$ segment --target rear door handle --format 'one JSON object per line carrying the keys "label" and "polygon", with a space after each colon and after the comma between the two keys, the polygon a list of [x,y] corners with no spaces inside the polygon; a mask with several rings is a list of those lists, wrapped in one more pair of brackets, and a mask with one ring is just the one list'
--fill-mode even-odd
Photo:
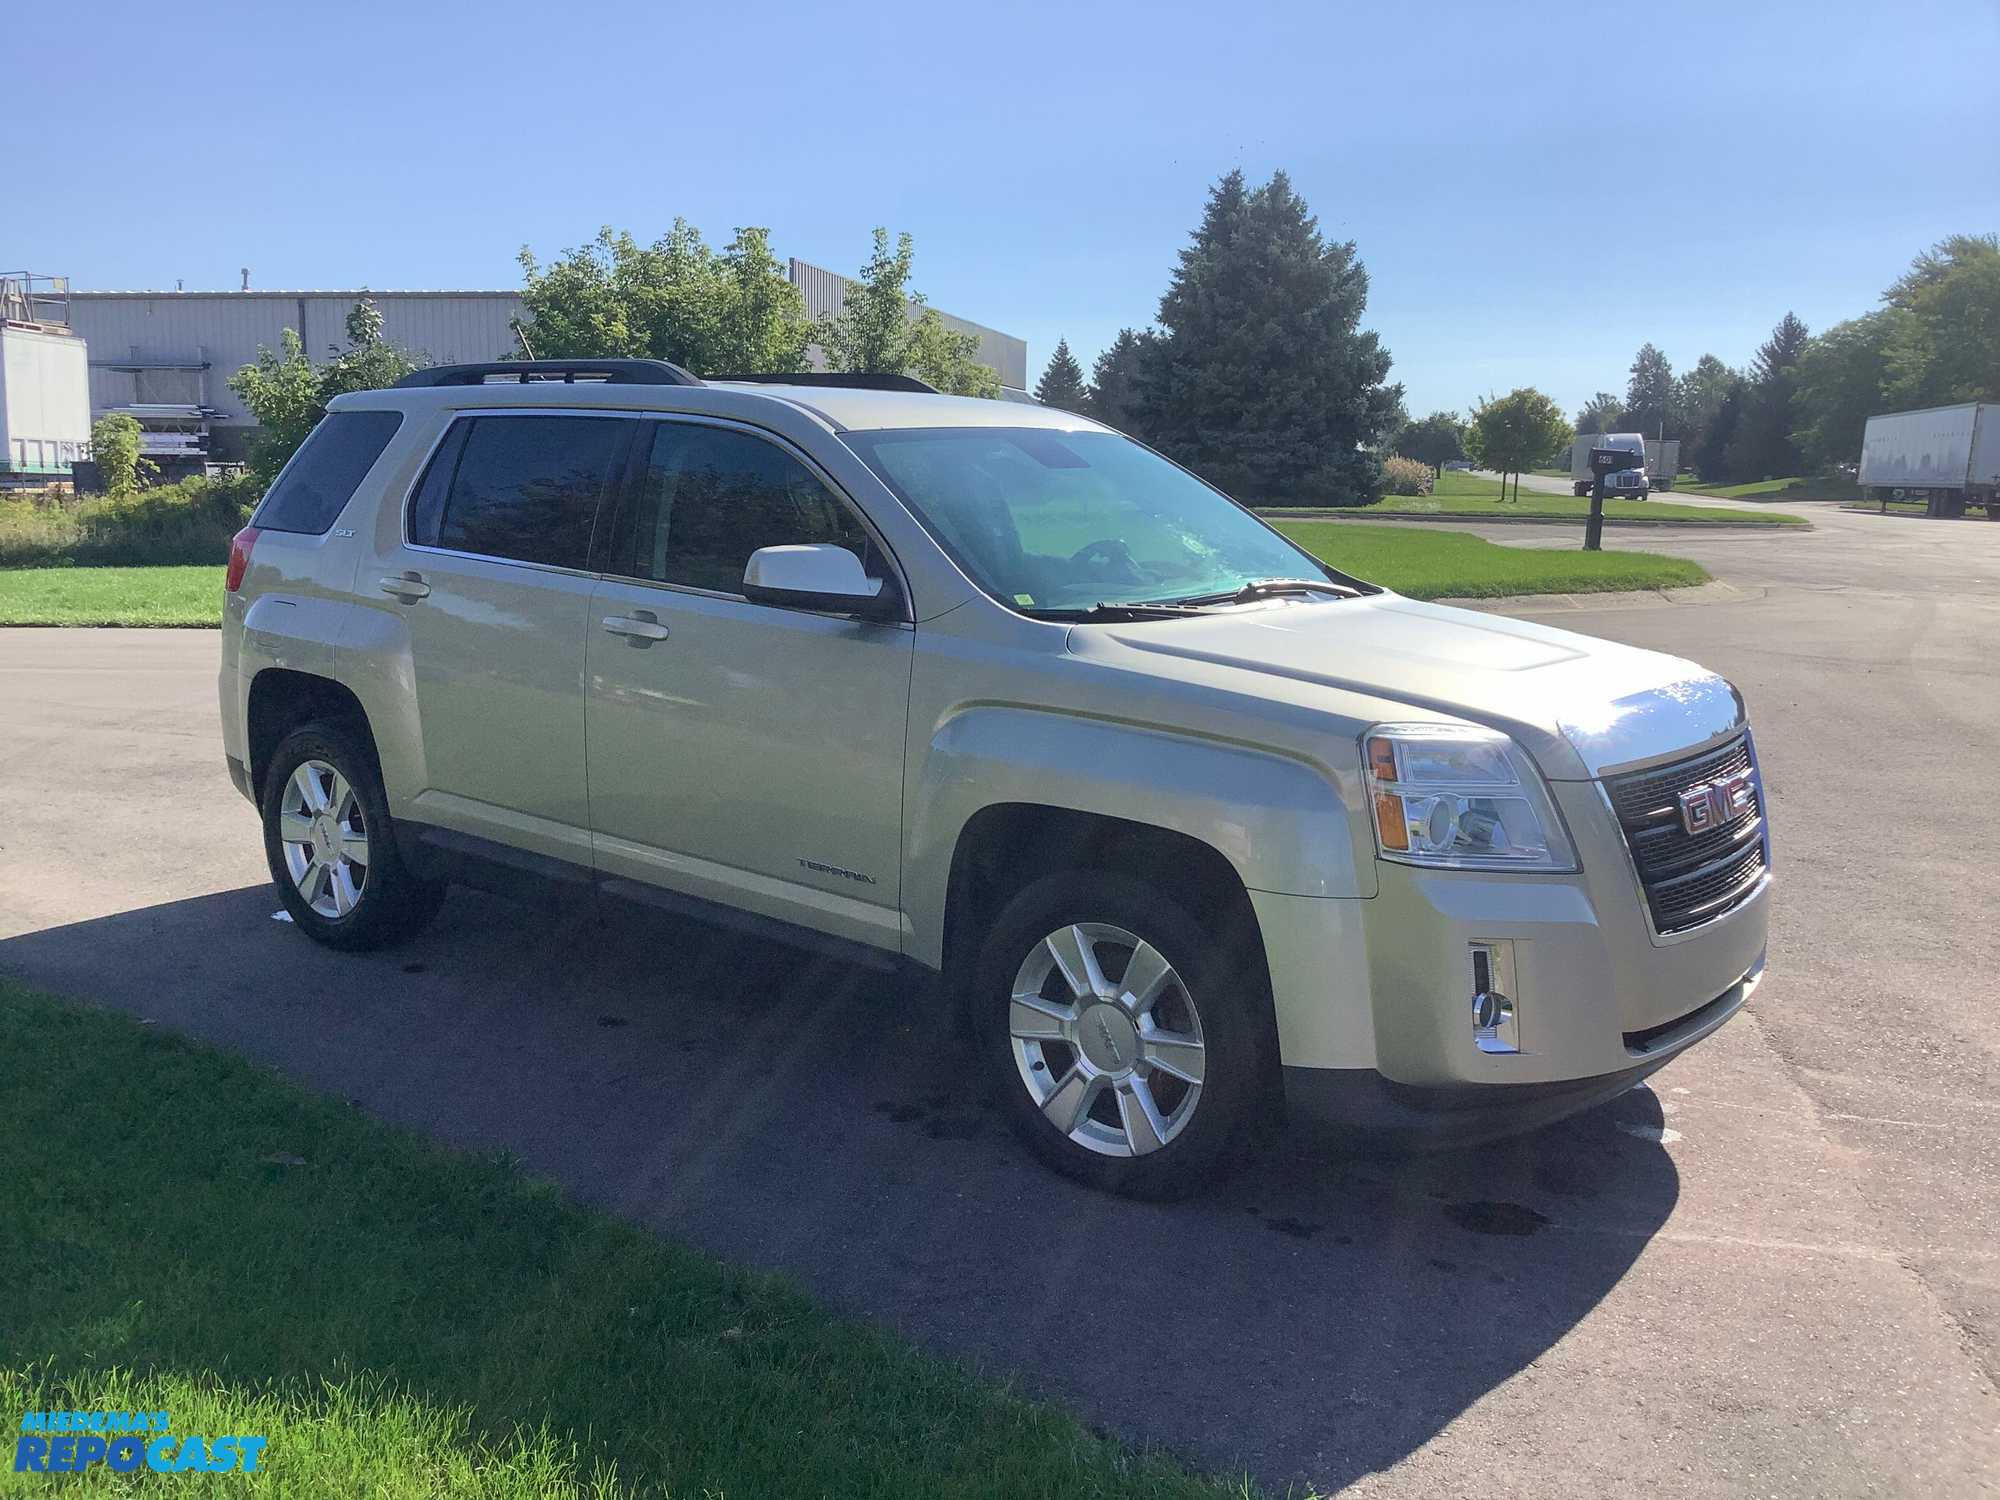
{"label": "rear door handle", "polygon": [[414,602],[429,595],[430,588],[416,571],[409,571],[402,574],[383,577],[378,584],[380,591],[398,598],[405,602]]}
{"label": "rear door handle", "polygon": [[602,619],[602,628],[609,633],[626,637],[632,646],[641,647],[669,637],[669,627],[659,623],[652,611],[639,610],[628,616],[610,616]]}

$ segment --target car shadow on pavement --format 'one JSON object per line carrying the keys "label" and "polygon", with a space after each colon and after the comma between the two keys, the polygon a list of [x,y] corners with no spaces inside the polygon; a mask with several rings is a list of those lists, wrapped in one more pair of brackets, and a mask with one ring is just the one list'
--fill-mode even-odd
{"label": "car shadow on pavement", "polygon": [[458,889],[433,928],[403,949],[357,957],[328,952],[274,917],[275,895],[259,885],[48,929],[0,942],[0,973],[170,1026],[462,1148],[510,1151],[575,1195],[723,1257],[792,1275],[828,1302],[1072,1407],[1104,1431],[1174,1452],[1198,1467],[1334,1489],[1399,1461],[1549,1349],[1614,1287],[1676,1203],[1678,1175],[1660,1143],[1662,1112],[1648,1089],[1524,1139],[1427,1158],[1345,1158],[1302,1143],[1274,1146],[1199,1201],[1167,1206],[1115,1201],[1051,1176],[1017,1147],[976,1086],[958,1029],[921,996],[878,975],[613,903],[553,914]]}

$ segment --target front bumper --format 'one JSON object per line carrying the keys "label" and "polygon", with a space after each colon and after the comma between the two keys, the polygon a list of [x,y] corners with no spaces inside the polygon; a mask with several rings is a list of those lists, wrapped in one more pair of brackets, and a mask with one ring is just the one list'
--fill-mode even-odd
{"label": "front bumper", "polygon": [[[1450,1134],[1523,1128],[1588,1106],[1636,1082],[1721,1026],[1741,1007],[1763,972],[1772,881],[1769,869],[1736,905],[1696,927],[1663,935],[1654,932],[1625,840],[1596,782],[1556,782],[1549,785],[1576,847],[1581,872],[1561,875],[1500,874],[1381,864],[1375,897],[1333,901],[1252,893],[1270,968],[1287,1099],[1300,1115],[1400,1127],[1449,1124]],[[1514,1005],[1511,1049],[1495,1049],[1474,1027],[1474,950],[1498,947],[1508,955],[1506,988]]]}
{"label": "front bumper", "polygon": [[1747,1001],[1763,975],[1761,958],[1757,968],[1675,1024],[1627,1039],[1628,1065],[1607,1073],[1571,1079],[1516,1083],[1462,1083],[1440,1087],[1401,1084],[1372,1069],[1340,1069],[1286,1066],[1282,1072],[1288,1118],[1295,1124],[1410,1139],[1429,1144],[1465,1145],[1534,1129],[1590,1108],[1628,1090],[1727,1022]]}

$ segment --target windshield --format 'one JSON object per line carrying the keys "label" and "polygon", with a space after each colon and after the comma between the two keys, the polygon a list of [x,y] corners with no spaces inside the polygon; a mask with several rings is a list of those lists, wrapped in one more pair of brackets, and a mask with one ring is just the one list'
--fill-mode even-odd
{"label": "windshield", "polygon": [[1086,609],[1096,603],[1129,604],[1231,592],[1259,579],[1328,577],[1321,565],[1224,495],[1138,444],[1110,432],[981,427],[847,432],[842,437],[989,593],[1024,610]]}

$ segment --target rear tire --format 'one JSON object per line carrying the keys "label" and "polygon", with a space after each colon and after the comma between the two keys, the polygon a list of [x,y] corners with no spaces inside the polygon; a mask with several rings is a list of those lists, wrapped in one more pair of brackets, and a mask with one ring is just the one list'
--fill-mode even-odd
{"label": "rear tire", "polygon": [[318,721],[291,732],[276,748],[267,767],[261,805],[267,861],[282,902],[295,925],[319,943],[344,951],[364,951],[400,942],[415,934],[435,916],[446,894],[446,883],[422,879],[403,862],[372,750],[346,727]]}
{"label": "rear tire", "polygon": [[1270,1010],[1268,986],[1259,957],[1223,941],[1179,905],[1136,879],[1108,872],[1081,871],[1044,877],[1015,895],[998,914],[972,970],[972,1031],[980,1064],[1012,1128],[1042,1161],[1064,1175],[1113,1194],[1160,1200],[1179,1198],[1209,1185],[1219,1164],[1239,1150],[1259,1105],[1264,1102],[1262,1043]]}

